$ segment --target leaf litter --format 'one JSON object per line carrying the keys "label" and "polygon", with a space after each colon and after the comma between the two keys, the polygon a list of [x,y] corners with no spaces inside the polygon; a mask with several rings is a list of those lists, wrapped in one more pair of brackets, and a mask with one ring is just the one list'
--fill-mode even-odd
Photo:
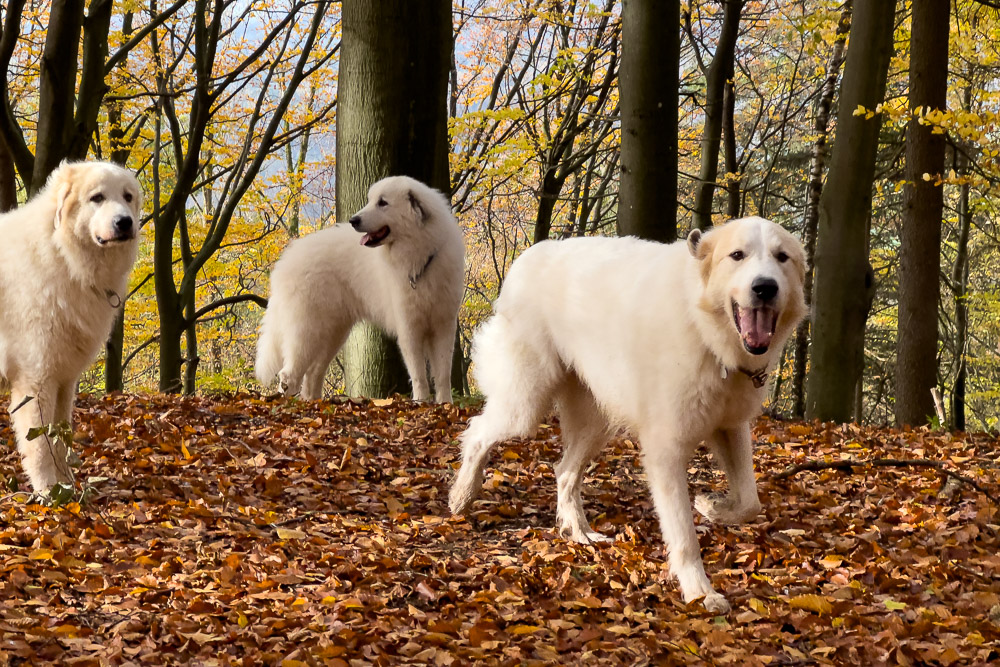
{"label": "leaf litter", "polygon": [[[298,402],[255,397],[189,398],[116,394],[77,402],[75,447],[84,460],[77,474],[98,487],[89,503],[49,507],[26,502],[26,493],[9,493],[0,502],[0,665],[266,665],[651,664],[787,665],[792,664],[985,664],[1000,660],[1000,563],[998,507],[969,484],[952,484],[935,468],[880,467],[810,470],[779,479],[780,472],[805,461],[923,458],[938,461],[997,493],[1000,442],[988,436],[760,420],[756,425],[758,485],[764,509],[754,523],[716,527],[696,518],[708,575],[735,608],[726,618],[683,603],[668,573],[666,556],[633,439],[617,438],[590,467],[584,496],[594,528],[616,536],[614,544],[582,547],[556,536],[554,467],[559,455],[558,422],[544,424],[534,440],[517,440],[498,448],[487,471],[483,493],[467,520],[449,515],[447,489],[459,458],[457,439],[475,409],[391,401]],[[724,490],[723,477],[700,452],[690,466],[692,493]],[[0,457],[0,474],[22,478],[16,452],[9,444]],[[13,442],[6,414],[0,418],[0,436]]]}

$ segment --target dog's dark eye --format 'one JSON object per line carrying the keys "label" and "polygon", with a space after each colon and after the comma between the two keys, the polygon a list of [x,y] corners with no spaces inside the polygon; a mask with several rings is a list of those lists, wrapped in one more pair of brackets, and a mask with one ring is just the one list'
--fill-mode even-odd
{"label": "dog's dark eye", "polygon": [[789,257],[784,251],[776,253],[776,258],[779,263],[783,263],[787,261]]}
{"label": "dog's dark eye", "polygon": [[729,257],[735,261],[742,261],[745,256],[744,251],[738,250],[730,253]]}
{"label": "dog's dark eye", "polygon": [[377,206],[381,208],[384,207],[388,206],[388,202],[383,198],[380,198],[377,203]]}
{"label": "dog's dark eye", "polygon": [[124,199],[127,203],[131,203],[133,199],[133,195],[130,193],[126,192],[125,194],[124,192]]}
{"label": "dog's dark eye", "polygon": [[99,203],[103,202],[105,198],[103,194],[99,193],[93,195],[90,199],[91,202],[95,203]]}

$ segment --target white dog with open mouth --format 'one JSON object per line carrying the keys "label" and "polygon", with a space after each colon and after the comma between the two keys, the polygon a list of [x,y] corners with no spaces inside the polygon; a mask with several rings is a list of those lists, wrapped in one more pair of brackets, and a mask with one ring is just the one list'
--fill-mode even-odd
{"label": "white dog with open mouth", "polygon": [[374,323],[396,337],[411,380],[414,400],[426,400],[431,396],[426,366],[429,359],[437,402],[451,401],[451,369],[458,313],[464,289],[464,240],[447,200],[441,193],[410,177],[396,176],[380,180],[370,187],[367,205],[349,220],[352,227],[339,224],[291,242],[271,273],[271,294],[257,347],[256,376],[265,387],[277,376],[283,392],[309,399],[320,398],[327,368],[346,340],[353,325],[363,319]]}
{"label": "white dog with open mouth", "polygon": [[497,442],[514,437],[530,437],[554,402],[559,410],[564,452],[556,471],[558,494],[557,517],[560,530],[574,541],[589,542],[608,539],[591,529],[582,507],[581,482],[586,466],[619,427],[636,433],[670,561],[686,602],[703,596],[707,609],[721,613],[730,609],[725,597],[714,591],[705,573],[690,510],[686,472],[690,456],[701,441],[706,441],[729,482],[728,497],[697,497],[695,507],[713,522],[735,523],[750,520],[760,511],[753,470],[750,420],[760,412],[766,378],[779,356],[783,345],[805,313],[802,285],[806,259],[797,239],[777,225],[760,218],[744,218],[702,234],[696,230],[683,242],[665,245],[628,238],[581,238],[539,243],[522,254],[512,266],[490,319],[475,338],[473,354],[476,380],[487,399],[483,413],[471,421],[462,439],[462,465],[451,488],[450,507],[455,514],[467,512],[480,490],[488,454]]}
{"label": "white dog with open mouth", "polygon": [[43,189],[28,204],[0,216],[0,376],[11,386],[11,418],[23,464],[33,488],[42,493],[57,483],[74,480],[63,442],[43,436],[28,440],[28,432],[33,428],[71,420],[78,379],[99,352],[107,338],[127,288],[128,278],[137,254],[142,192],[134,174],[114,164],[102,162],[64,163],[52,173]]}

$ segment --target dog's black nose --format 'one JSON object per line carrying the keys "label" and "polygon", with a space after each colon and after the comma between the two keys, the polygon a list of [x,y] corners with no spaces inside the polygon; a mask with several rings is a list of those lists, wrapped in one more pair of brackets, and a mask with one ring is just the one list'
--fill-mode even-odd
{"label": "dog's black nose", "polygon": [[771,301],[777,295],[779,288],[778,284],[773,278],[767,278],[759,277],[752,282],[751,288],[755,295],[762,301],[766,302]]}
{"label": "dog's black nose", "polygon": [[355,230],[356,230],[361,223],[361,219],[360,216],[356,215],[349,219],[349,222]]}
{"label": "dog's black nose", "polygon": [[131,230],[133,223],[133,219],[128,216],[123,216],[114,220],[114,227],[117,233],[125,233]]}

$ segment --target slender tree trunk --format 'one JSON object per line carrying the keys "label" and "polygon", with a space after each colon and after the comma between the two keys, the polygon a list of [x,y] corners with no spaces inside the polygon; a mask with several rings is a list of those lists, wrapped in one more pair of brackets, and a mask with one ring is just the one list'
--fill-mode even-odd
{"label": "slender tree trunk", "polygon": [[695,191],[693,218],[695,226],[703,230],[712,227],[712,207],[718,171],[726,82],[733,78],[735,51],[744,0],[723,0],[723,18],[718,43],[706,76],[705,121],[701,149],[701,165]]}
{"label": "slender tree trunk", "polygon": [[[853,0],[847,0],[842,11],[831,56],[828,62],[814,121],[814,129],[817,138],[814,144],[810,164],[803,232],[807,263],[804,290],[807,302],[812,302],[813,282],[813,268],[819,211],[827,153],[830,113],[844,56],[845,41],[850,28]],[[805,383],[808,355],[810,321],[807,317],[796,331],[794,363],[792,381],[793,405],[793,418],[802,419],[805,413]]]}
{"label": "slender tree trunk", "polygon": [[[952,283],[954,287],[955,325],[955,341],[954,384],[951,403],[952,425],[955,430],[964,431],[966,427],[965,402],[967,366],[966,361],[966,351],[968,343],[968,313],[967,292],[969,260],[968,251],[968,243],[971,224],[971,214],[969,208],[969,183],[963,183],[960,187],[958,210],[959,236],[952,276]],[[959,174],[965,174],[965,158],[960,158]]]}
{"label": "slender tree trunk", "polygon": [[124,302],[116,315],[111,333],[105,345],[105,393],[123,390],[123,368],[124,326]]}
{"label": "slender tree trunk", "polygon": [[944,135],[934,133],[934,127],[920,123],[920,110],[944,110],[946,105],[950,22],[950,3],[939,0],[913,0],[910,44],[909,103],[912,116],[907,126],[903,221],[900,246],[895,418],[898,424],[923,425],[935,410],[931,390],[936,385],[938,372],[937,330],[940,295],[940,258],[943,203],[943,187],[936,181],[944,170]]}
{"label": "slender tree trunk", "polygon": [[622,62],[619,77],[621,101],[621,178],[619,187],[618,234],[669,242],[677,238],[677,160],[678,142],[679,30],[680,0],[653,2],[645,0],[624,0],[622,8]]}
{"label": "slender tree trunk", "polygon": [[[122,293],[120,310],[115,319],[113,327],[105,346],[105,392],[123,391],[124,320],[127,295]],[[117,102],[112,102],[106,105],[108,133],[111,147],[110,160],[119,164],[125,166],[132,147],[127,141],[122,123],[121,104]],[[130,11],[123,18],[122,35],[127,39],[133,32],[133,15]],[[127,56],[119,62],[118,67],[123,71],[128,61]]]}
{"label": "slender tree trunk", "polygon": [[161,310],[160,317],[159,365],[159,390],[164,393],[180,393],[184,387],[181,372],[184,360],[181,342],[185,329],[181,312],[177,312],[176,316],[169,316]]}
{"label": "slender tree trunk", "polygon": [[0,139],[0,213],[14,209],[17,205],[16,172],[12,156],[1,138]]}
{"label": "slender tree trunk", "polygon": [[39,110],[37,132],[38,142],[35,148],[34,168],[29,182],[25,183],[29,196],[33,196],[44,184],[47,177],[66,156],[73,141],[74,125],[74,109],[78,56],[85,4],[84,0],[53,0],[50,11],[50,18],[40,65]]}
{"label": "slender tree trunk", "polygon": [[[452,41],[451,4],[446,0],[428,0],[418,3],[401,0],[345,0],[342,4],[343,39],[340,66],[337,123],[337,195],[338,219],[345,220],[365,204],[369,185],[388,175],[408,175],[447,193],[451,192],[448,169],[447,100]],[[345,347],[344,364],[347,393],[381,397],[410,386],[398,348],[383,334],[367,325],[356,327]]]}
{"label": "slender tree trunk", "polygon": [[856,0],[839,105],[844,111],[839,117],[827,183],[820,198],[817,246],[815,260],[815,287],[813,311],[812,369],[808,379],[806,415],[810,418],[848,422],[853,414],[855,391],[863,370],[864,332],[873,280],[868,254],[867,238],[879,134],[882,120],[881,113],[870,118],[852,113],[859,106],[872,110],[884,100],[888,68],[893,48],[895,3],[884,0]]}
{"label": "slender tree trunk", "polygon": [[542,179],[542,186],[539,199],[539,203],[534,230],[533,243],[537,243],[549,238],[554,211],[560,193],[565,182],[565,178],[560,178],[556,175],[557,167],[553,166],[547,169]]}
{"label": "slender tree trunk", "polygon": [[194,395],[196,390],[197,370],[200,360],[198,353],[197,324],[195,320],[195,296],[193,292],[185,298],[185,318],[187,325],[185,332],[185,345],[184,374],[182,391],[186,395]]}
{"label": "slender tree trunk", "polygon": [[727,197],[726,215],[728,219],[734,219],[740,217],[741,207],[741,189],[736,147],[735,120],[735,84],[731,79],[726,82],[723,112],[723,149],[725,169],[729,179],[725,186]]}

